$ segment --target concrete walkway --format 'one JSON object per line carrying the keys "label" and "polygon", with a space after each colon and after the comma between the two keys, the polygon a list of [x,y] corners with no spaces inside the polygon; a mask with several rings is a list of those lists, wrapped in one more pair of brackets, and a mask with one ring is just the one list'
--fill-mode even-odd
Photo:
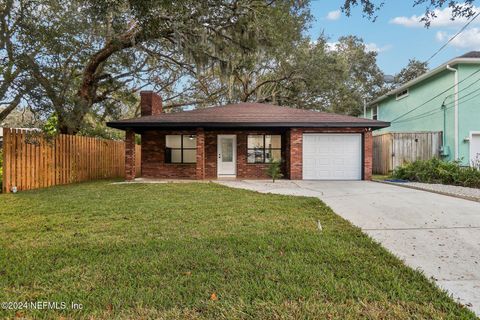
{"label": "concrete walkway", "polygon": [[461,303],[480,315],[480,203],[433,193],[372,182],[357,181],[339,182],[313,181],[292,181],[284,180],[273,183],[266,181],[246,181],[214,181],[223,185],[269,193],[311,196],[320,198],[338,214],[353,223],[413,268],[423,270],[426,276],[434,279],[437,284],[451,293]]}

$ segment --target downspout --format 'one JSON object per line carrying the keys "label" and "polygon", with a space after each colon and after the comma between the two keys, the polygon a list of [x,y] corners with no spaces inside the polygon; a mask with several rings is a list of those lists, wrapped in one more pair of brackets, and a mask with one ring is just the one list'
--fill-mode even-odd
{"label": "downspout", "polygon": [[445,151],[446,145],[446,106],[445,104],[446,98],[445,98],[442,104],[441,108],[443,111],[443,125],[442,142],[442,146]]}
{"label": "downspout", "polygon": [[459,148],[458,121],[458,115],[459,111],[458,98],[459,89],[458,80],[458,70],[454,68],[447,64],[446,69],[450,71],[455,72],[454,81],[454,142],[454,160],[458,160],[459,154]]}

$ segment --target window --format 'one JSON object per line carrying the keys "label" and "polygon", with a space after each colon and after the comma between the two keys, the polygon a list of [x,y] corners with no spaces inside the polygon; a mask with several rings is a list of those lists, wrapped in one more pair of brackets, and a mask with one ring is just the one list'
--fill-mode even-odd
{"label": "window", "polygon": [[273,161],[277,161],[281,159],[281,135],[262,135],[248,135],[247,140],[247,163],[268,163]]}
{"label": "window", "polygon": [[378,118],[378,105],[373,107],[372,108],[372,118],[373,120],[377,120]]}
{"label": "window", "polygon": [[196,163],[196,135],[166,135],[165,163]]}
{"label": "window", "polygon": [[409,90],[407,89],[404,90],[396,94],[396,100],[399,100],[408,96],[409,94]]}

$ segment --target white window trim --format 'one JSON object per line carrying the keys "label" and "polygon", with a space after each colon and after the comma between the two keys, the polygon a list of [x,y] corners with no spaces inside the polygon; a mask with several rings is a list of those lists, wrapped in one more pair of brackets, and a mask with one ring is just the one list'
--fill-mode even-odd
{"label": "white window trim", "polygon": [[475,135],[480,135],[480,131],[470,131],[469,136],[469,166],[473,165],[472,164],[472,154],[473,152],[472,147],[473,147],[471,142],[472,142],[474,134]]}
{"label": "white window trim", "polygon": [[396,95],[396,100],[400,100],[409,96],[409,89],[406,89],[401,92],[397,94]]}
{"label": "white window trim", "polygon": [[[378,113],[379,107],[378,105],[374,105],[376,106],[372,107],[371,114],[371,118],[372,120],[378,120]],[[376,115],[376,119],[374,117],[374,115]]]}

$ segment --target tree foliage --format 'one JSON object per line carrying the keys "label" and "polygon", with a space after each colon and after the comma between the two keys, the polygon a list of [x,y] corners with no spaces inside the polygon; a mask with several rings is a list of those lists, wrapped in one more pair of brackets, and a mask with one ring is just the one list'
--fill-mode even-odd
{"label": "tree foliage", "polygon": [[[426,27],[429,27],[432,21],[437,17],[435,10],[446,7],[450,7],[452,10],[452,20],[463,17],[470,18],[476,14],[474,6],[475,0],[430,0],[412,0],[413,6],[418,6],[425,5],[425,13],[421,20],[424,22]],[[373,20],[376,20],[379,11],[387,0],[345,0],[342,9],[349,17],[353,8],[359,6],[364,15]]]}
{"label": "tree foliage", "polygon": [[394,82],[396,86],[400,86],[420,76],[428,71],[428,63],[420,61],[416,59],[410,59],[408,63],[399,73],[395,75]]}
{"label": "tree foliage", "polygon": [[[60,132],[79,133],[86,121],[100,122],[119,113],[119,108],[132,106],[132,94],[147,85],[154,90],[161,91],[166,101],[183,98],[182,79],[193,76],[208,69],[215,69],[224,74],[235,68],[230,61],[236,61],[237,57],[261,50],[281,41],[288,42],[282,34],[272,32],[283,27],[293,26],[287,19],[308,14],[302,2],[279,0],[275,1],[245,0],[234,1],[220,0],[195,1],[191,0],[173,1],[81,0],[34,0],[36,9],[23,14],[24,19],[13,42],[22,47],[31,48],[32,54],[25,54],[23,63],[30,79],[34,79],[35,87],[29,89],[27,98],[39,113],[50,111],[57,114]],[[13,5],[5,10],[7,17],[15,10]],[[283,15],[283,19],[274,19]]]}
{"label": "tree foliage", "polygon": [[[333,45],[323,36],[313,42],[305,35],[311,20],[308,1],[276,0],[189,0],[167,1],[145,0],[4,0],[0,5],[0,123],[19,106],[33,114],[33,118],[44,122],[55,117],[59,132],[90,134],[109,136],[103,122],[121,117],[133,117],[139,114],[137,92],[146,87],[162,94],[166,111],[173,112],[184,106],[198,107],[244,101],[254,101],[356,115],[360,114],[365,100],[370,100],[386,90],[382,74],[377,65],[375,52],[369,51],[361,39],[353,36],[342,37]],[[417,0],[415,5],[426,4],[426,23],[434,18],[429,12],[446,5],[453,6],[453,18],[471,15],[473,1],[456,2]],[[366,16],[374,18],[383,3],[371,0],[346,0],[343,9],[348,15],[354,6],[360,6]],[[427,67],[418,61],[413,61],[396,78],[398,84],[419,75]]]}

